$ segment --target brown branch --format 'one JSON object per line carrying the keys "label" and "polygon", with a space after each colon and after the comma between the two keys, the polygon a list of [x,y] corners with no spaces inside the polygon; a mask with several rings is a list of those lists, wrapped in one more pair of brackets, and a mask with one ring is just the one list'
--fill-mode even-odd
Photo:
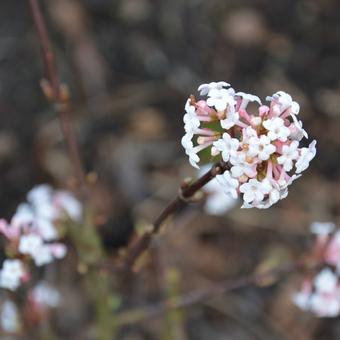
{"label": "brown branch", "polygon": [[53,102],[60,121],[62,131],[64,136],[71,161],[75,177],[78,185],[84,195],[85,185],[85,173],[81,159],[78,145],[70,116],[71,116],[71,106],[69,94],[67,89],[64,85],[60,83],[54,52],[52,50],[45,21],[39,5],[39,0],[30,0],[30,6],[34,22],[41,47],[41,51],[45,67],[47,80],[42,83],[42,87],[46,96]]}
{"label": "brown branch", "polygon": [[280,276],[299,270],[314,270],[318,268],[320,264],[316,263],[306,263],[304,259],[303,260],[286,264],[274,269],[269,270],[263,273],[253,274],[241,277],[235,280],[230,279],[207,288],[190,292],[190,293],[174,298],[170,298],[158,303],[122,312],[115,317],[115,319],[118,325],[134,324],[163,314],[171,310],[188,307],[195,304],[204,302],[220,296],[230,291],[253,285],[260,284],[265,281],[274,277]]}
{"label": "brown branch", "polygon": [[171,215],[178,210],[186,206],[191,198],[206,184],[211,180],[218,174],[224,171],[223,170],[227,169],[227,164],[222,162],[213,166],[208,172],[191,184],[184,184],[181,189],[179,194],[168,204],[156,219],[152,225],[152,228],[134,241],[130,246],[127,251],[127,255],[123,261],[123,268],[127,269],[131,268],[138,258],[149,246],[153,237],[159,230],[164,221]]}

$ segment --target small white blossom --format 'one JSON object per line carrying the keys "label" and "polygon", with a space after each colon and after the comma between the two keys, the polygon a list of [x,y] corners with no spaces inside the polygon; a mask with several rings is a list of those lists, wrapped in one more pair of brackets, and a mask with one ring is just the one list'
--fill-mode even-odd
{"label": "small white blossom", "polygon": [[225,171],[223,174],[219,175],[216,176],[217,181],[219,182],[223,189],[226,194],[230,196],[234,199],[237,199],[238,196],[237,189],[239,185],[239,181],[234,178],[231,176],[229,171]]}
{"label": "small white blossom", "polygon": [[18,206],[14,215],[12,218],[11,223],[12,224],[16,226],[23,225],[27,225],[27,226],[33,223],[34,219],[34,211],[30,205],[26,203],[23,203]]}
{"label": "small white blossom", "polygon": [[253,163],[249,163],[246,158],[247,158],[245,153],[240,153],[235,156],[236,157],[231,157],[230,161],[232,164],[231,172],[233,177],[238,178],[244,175],[251,178],[256,176],[256,165]]}
{"label": "small white blossom", "polygon": [[54,259],[53,255],[49,246],[48,245],[44,245],[40,247],[36,249],[36,250],[32,255],[32,257],[34,261],[36,266],[41,266],[46,265],[52,262]]}
{"label": "small white blossom", "polygon": [[194,134],[186,133],[182,138],[181,143],[184,148],[186,153],[189,157],[189,161],[192,166],[198,169],[200,167],[196,164],[200,161],[199,155],[198,157],[197,152],[192,141],[193,135]]}
{"label": "small white blossom", "polygon": [[223,81],[219,81],[221,82],[213,82],[205,84],[201,84],[198,88],[198,90],[202,96],[207,95],[211,89],[221,89],[224,87],[229,87],[230,85],[230,84]]}
{"label": "small white blossom", "polygon": [[334,291],[337,287],[338,278],[337,277],[330,269],[326,268],[325,268],[316,276],[314,282],[315,288],[318,292],[325,293],[330,293]]}
{"label": "small white blossom", "polygon": [[300,173],[308,168],[309,166],[310,161],[315,157],[316,151],[316,141],[314,140],[315,141],[311,142],[308,148],[302,148],[300,152],[300,155],[295,165],[296,167],[296,173]]}
{"label": "small white blossom", "polygon": [[254,201],[261,201],[264,199],[264,195],[269,193],[270,189],[270,187],[267,182],[261,182],[256,179],[250,179],[249,182],[245,183],[240,186],[240,190],[244,195],[243,194],[243,199],[246,203],[250,203]]}
{"label": "small white blossom", "polygon": [[260,105],[262,105],[260,98],[258,96],[242,92],[238,92],[234,94],[236,95],[235,96],[241,97],[242,99],[240,107],[240,109],[245,109],[247,106],[249,102],[255,102],[255,101]]}
{"label": "small white blossom", "polygon": [[222,152],[222,158],[225,162],[229,161],[230,157],[235,156],[239,146],[239,140],[235,138],[231,138],[231,137],[228,133],[224,133],[221,139],[213,143],[214,147],[221,152]]}
{"label": "small white blossom", "polygon": [[194,133],[200,125],[200,121],[196,113],[195,106],[194,106],[189,103],[191,102],[190,98],[189,98],[186,103],[185,108],[186,113],[183,118],[185,131],[188,133]]}
{"label": "small white blossom", "polygon": [[296,115],[299,113],[300,107],[298,103],[292,100],[292,97],[287,93],[283,91],[278,91],[270,97],[271,96],[267,96],[266,101],[271,101],[274,105],[274,111],[275,109],[277,115],[281,114],[285,111],[290,108],[291,112],[292,113]]}
{"label": "small white blossom", "polygon": [[81,221],[83,212],[81,203],[70,193],[66,191],[57,191],[54,196],[54,204],[59,208],[65,211],[70,218],[75,221],[79,222]]}
{"label": "small white blossom", "polygon": [[282,154],[281,156],[277,158],[278,163],[282,165],[285,171],[290,171],[293,167],[293,161],[297,159],[299,155],[298,148],[299,144],[298,141],[292,141],[290,145],[284,145],[282,148]]}
{"label": "small white blossom", "polygon": [[272,141],[277,139],[283,142],[287,141],[287,138],[290,134],[290,130],[284,124],[284,120],[278,117],[277,117],[270,119],[266,120],[263,122],[263,126],[268,130],[268,136]]}
{"label": "small white blossom", "polygon": [[0,287],[9,289],[14,291],[15,290],[19,287],[21,280],[25,273],[22,262],[20,260],[16,259],[7,259],[3,261],[3,266],[0,272]]}
{"label": "small white blossom", "polygon": [[276,149],[275,145],[271,144],[271,140],[266,136],[265,135],[261,135],[258,139],[258,137],[251,137],[249,140],[249,146],[248,155],[252,157],[257,156],[261,160],[268,160],[271,154],[273,154],[276,150]]}
{"label": "small white blossom", "polygon": [[38,235],[32,234],[27,234],[29,235],[25,235],[21,236],[19,244],[18,251],[23,254],[34,255],[37,250],[38,249],[42,246],[43,242],[42,238]]}
{"label": "small white blossom", "polygon": [[297,140],[299,141],[304,138],[302,137],[308,138],[308,136],[307,132],[303,129],[303,125],[302,121],[297,119],[296,115],[292,114],[290,116],[292,117],[293,121],[293,122],[290,126],[291,133],[290,136],[293,140]]}
{"label": "small white blossom", "polygon": [[208,95],[207,104],[211,107],[215,107],[217,111],[224,111],[227,107],[228,106],[232,106],[236,103],[232,94],[234,92],[230,91],[233,89],[226,89],[222,88],[220,89],[214,88],[209,91]]}
{"label": "small white blossom", "polygon": [[239,120],[239,114],[233,110],[233,108],[229,109],[231,110],[228,110],[226,118],[220,121],[221,126],[222,128],[227,130],[236,125]]}

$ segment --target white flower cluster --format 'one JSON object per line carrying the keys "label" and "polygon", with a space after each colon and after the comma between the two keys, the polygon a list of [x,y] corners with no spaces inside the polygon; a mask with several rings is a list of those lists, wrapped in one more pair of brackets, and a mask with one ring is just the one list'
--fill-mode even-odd
{"label": "white flower cluster", "polygon": [[335,226],[331,221],[326,223],[316,222],[311,225],[311,230],[316,236],[315,248],[313,250],[313,254],[319,258],[315,260],[326,265],[313,279],[309,277],[304,280],[301,290],[293,296],[293,301],[297,306],[306,311],[310,311],[319,317],[335,317],[340,315],[340,230],[334,232]]}
{"label": "white flower cluster", "polygon": [[82,214],[82,207],[78,200],[68,192],[64,191],[54,191],[49,185],[39,185],[30,191],[27,196],[27,202],[19,205],[15,214],[12,218],[10,223],[4,220],[0,220],[0,233],[6,237],[9,243],[7,248],[11,258],[4,260],[0,274],[0,287],[14,290],[18,288],[21,282],[29,279],[29,275],[25,264],[25,259],[32,258],[36,266],[42,266],[51,262],[55,259],[60,259],[64,257],[67,251],[66,246],[62,243],[56,241],[60,238],[58,230],[57,224],[66,218],[70,218],[76,221],[80,221]]}
{"label": "white flower cluster", "polygon": [[[185,105],[184,126],[186,132],[182,139],[182,144],[192,166],[199,168],[200,154],[203,150],[208,150],[209,162],[221,160],[229,164],[230,169],[217,176],[218,181],[230,197],[237,198],[241,193],[244,203],[242,208],[267,208],[288,195],[288,187],[309,165],[316,153],[316,144],[315,140],[306,147],[300,147],[300,142],[303,138],[308,136],[297,116],[299,112],[299,104],[287,93],[280,91],[267,98],[270,106],[262,105],[260,99],[256,96],[242,92],[235,92],[226,81],[207,84],[202,84],[199,89],[201,96],[207,95],[206,99],[196,100],[195,96],[190,96]],[[254,115],[246,110],[250,101],[260,106]]]}

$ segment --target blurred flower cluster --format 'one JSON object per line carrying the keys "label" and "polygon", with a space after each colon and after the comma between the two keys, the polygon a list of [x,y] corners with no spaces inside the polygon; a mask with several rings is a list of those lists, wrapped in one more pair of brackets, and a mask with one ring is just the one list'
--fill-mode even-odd
{"label": "blurred flower cluster", "polygon": [[61,236],[59,226],[64,221],[70,219],[80,222],[82,215],[82,207],[78,200],[71,194],[66,191],[55,191],[48,185],[39,185],[31,190],[27,196],[27,202],[20,204],[17,209],[9,224],[5,219],[0,220],[0,233],[6,238],[6,245],[5,250],[7,257],[3,262],[0,272],[0,287],[14,290],[18,288],[21,282],[29,280],[30,276],[28,266],[31,259],[36,266],[42,266],[51,262],[55,259],[60,259],[64,257],[67,250],[65,244],[58,242]]}
{"label": "blurred flower cluster", "polygon": [[[280,91],[267,98],[269,106],[263,105],[257,96],[241,92],[235,92],[226,81],[201,85],[198,89],[205,99],[197,100],[193,95],[186,101],[184,118],[185,134],[182,139],[182,144],[192,166],[199,168],[200,157],[209,156],[208,162],[221,160],[229,164],[230,168],[216,178],[229,196],[236,198],[241,194],[244,202],[242,208],[248,208],[254,207],[263,209],[269,207],[288,195],[288,187],[306,169],[316,153],[316,141],[311,142],[308,147],[301,147],[300,141],[308,136],[297,117],[300,107],[287,92]],[[247,107],[250,102],[256,103],[258,107],[255,113],[251,113]]]}
{"label": "blurred flower cluster", "polygon": [[47,319],[51,310],[58,307],[61,302],[61,296],[58,290],[45,281],[40,281],[28,291],[27,298],[19,309],[15,302],[8,298],[5,298],[0,305],[0,327],[1,331],[7,334],[18,334],[22,329],[22,316],[26,322],[36,325]]}
{"label": "blurred flower cluster", "polygon": [[306,311],[310,311],[320,317],[335,317],[340,315],[340,230],[335,230],[335,225],[330,222],[324,223],[316,222],[311,225],[311,230],[316,236],[316,240],[313,252],[313,258],[319,263],[325,266],[314,276],[305,278],[300,291],[293,296],[293,300],[297,306]]}

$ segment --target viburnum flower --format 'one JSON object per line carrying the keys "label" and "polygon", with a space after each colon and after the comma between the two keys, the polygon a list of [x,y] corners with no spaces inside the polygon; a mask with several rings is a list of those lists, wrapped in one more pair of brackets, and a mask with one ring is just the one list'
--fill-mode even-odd
{"label": "viburnum flower", "polygon": [[[199,163],[222,161],[226,163],[226,175],[219,178],[218,183],[225,187],[224,192],[233,197],[240,195],[244,200],[243,208],[267,208],[288,195],[288,185],[298,178],[300,173],[307,169],[311,160],[316,156],[316,140],[312,141],[308,147],[300,147],[300,141],[308,136],[302,126],[302,122],[295,117],[299,114],[300,107],[298,103],[294,101],[290,95],[282,91],[277,92],[266,98],[270,105],[262,105],[261,100],[255,95],[235,91],[228,83],[221,81],[202,85],[198,88],[201,98],[197,99],[192,94],[186,102],[184,115],[185,133],[182,139],[182,144],[192,166],[199,168]],[[257,106],[257,110],[248,110],[249,103]]]}
{"label": "viburnum flower", "polygon": [[306,311],[310,311],[320,317],[335,317],[340,315],[340,231],[335,231],[335,225],[331,222],[314,222],[311,226],[311,230],[316,236],[316,242],[312,254],[317,262],[325,266],[313,277],[307,277],[303,282],[301,290],[293,296],[293,301],[297,306]]}
{"label": "viburnum flower", "polygon": [[48,185],[39,185],[31,190],[27,195],[27,202],[20,204],[10,222],[4,220],[0,220],[0,233],[4,235],[9,243],[6,246],[6,253],[10,254],[11,259],[6,259],[0,272],[0,287],[7,288],[11,290],[18,288],[21,282],[27,280],[30,275],[26,272],[28,262],[33,259],[35,266],[41,266],[46,265],[57,259],[63,258],[67,252],[67,248],[65,244],[57,242],[60,238],[59,224],[63,221],[71,219],[78,223],[81,221],[82,213],[82,207],[79,201],[70,193],[66,191],[54,190]]}
{"label": "viburnum flower", "polygon": [[10,290],[16,290],[24,279],[26,275],[26,272],[22,261],[18,259],[6,259],[3,263],[2,269],[0,271],[0,287],[9,289]]}

